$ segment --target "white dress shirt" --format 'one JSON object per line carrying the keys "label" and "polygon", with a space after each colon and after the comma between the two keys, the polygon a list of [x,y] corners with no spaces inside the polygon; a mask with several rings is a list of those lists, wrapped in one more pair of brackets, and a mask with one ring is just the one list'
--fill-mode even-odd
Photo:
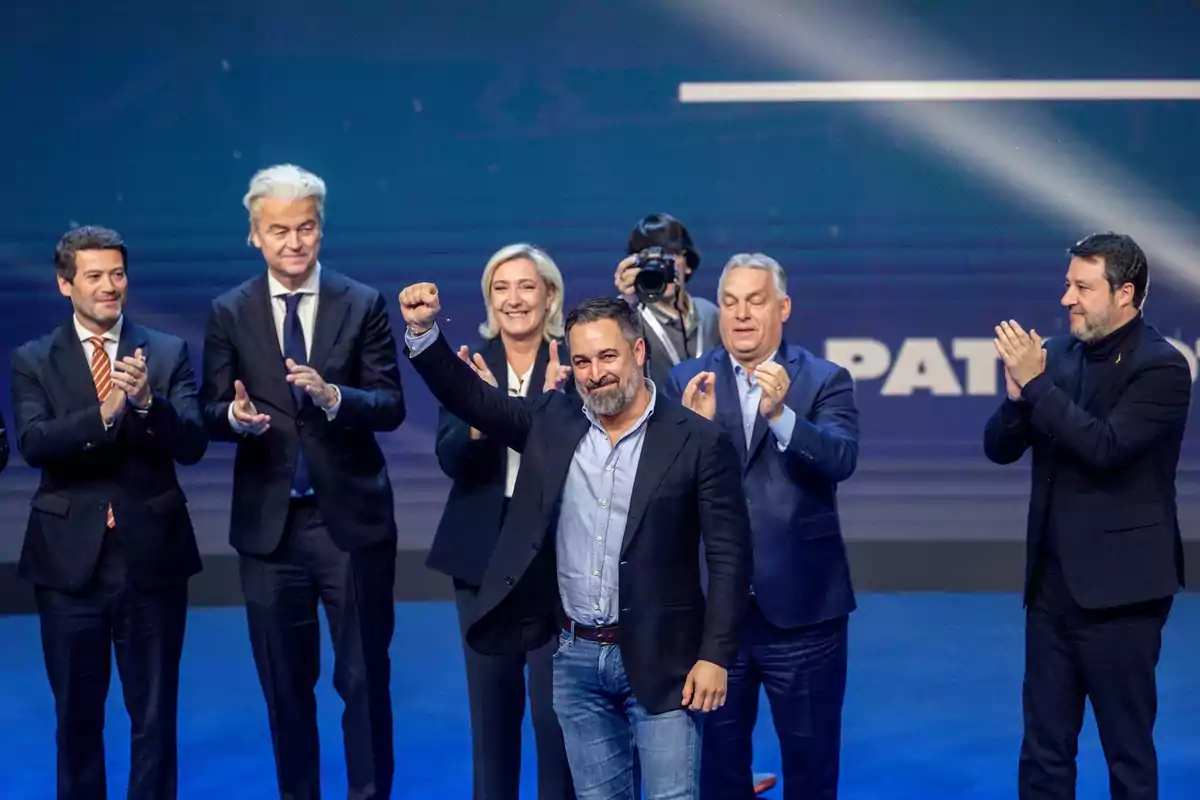
{"label": "white dress shirt", "polygon": [[[310,357],[319,301],[319,279],[321,267],[318,261],[312,272],[294,292],[288,289],[268,271],[267,277],[271,308],[281,359],[284,351],[284,327],[286,320],[286,297],[290,294],[301,294],[297,312],[303,329],[306,355]],[[334,404],[325,412],[329,421],[334,419],[340,406],[341,394],[337,386],[330,385],[336,396]],[[242,433],[245,429],[234,420],[232,402],[227,413],[231,427],[237,432]]]}
{"label": "white dress shirt", "polygon": [[[527,397],[529,388],[528,384],[534,366],[532,363],[522,376],[517,376],[511,364],[506,364],[508,375],[507,382],[509,396]],[[520,453],[508,448],[507,454],[505,498],[512,498],[520,465]]]}

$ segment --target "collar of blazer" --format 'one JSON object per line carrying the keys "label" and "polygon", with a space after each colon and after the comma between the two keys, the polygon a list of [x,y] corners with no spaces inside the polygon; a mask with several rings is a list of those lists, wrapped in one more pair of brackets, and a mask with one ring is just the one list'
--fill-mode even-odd
{"label": "collar of blazer", "polygon": [[[239,341],[253,347],[252,352],[241,354],[248,364],[248,370],[277,375],[278,380],[263,381],[260,393],[266,401],[279,410],[292,414],[295,408],[295,402],[292,396],[276,329],[266,273],[264,272],[243,288],[243,302],[238,314],[237,324],[246,328],[249,335]],[[317,312],[308,364],[324,377],[328,359],[350,314],[351,299],[348,295],[350,284],[339,274],[323,266],[320,275]]]}

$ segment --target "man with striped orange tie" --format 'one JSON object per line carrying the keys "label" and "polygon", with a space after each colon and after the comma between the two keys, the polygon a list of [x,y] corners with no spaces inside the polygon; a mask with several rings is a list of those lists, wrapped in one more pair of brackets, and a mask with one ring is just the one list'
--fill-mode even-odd
{"label": "man with striped orange tie", "polygon": [[34,584],[46,666],[57,715],[57,797],[61,800],[106,797],[106,776],[103,737],[112,649],[131,721],[129,800],[174,800],[177,782],[176,727],[179,667],[184,633],[188,578],[202,568],[185,498],[176,478],[175,464],[195,464],[209,444],[185,341],[138,325],[123,314],[127,291],[127,248],[115,230],[84,226],[62,236],[54,256],[59,291],[72,303],[74,314],[53,331],[16,349],[12,355],[14,426],[19,451],[29,465],[42,470],[41,481],[33,496],[18,572]]}

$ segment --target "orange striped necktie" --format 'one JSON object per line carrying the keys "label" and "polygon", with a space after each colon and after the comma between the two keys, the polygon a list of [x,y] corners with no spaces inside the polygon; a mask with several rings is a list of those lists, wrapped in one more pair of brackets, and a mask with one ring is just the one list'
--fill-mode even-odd
{"label": "orange striped necktie", "polygon": [[[111,361],[104,347],[105,339],[101,337],[91,337],[87,340],[94,346],[91,361],[91,372],[97,391],[98,399],[102,403],[107,399],[112,389]],[[114,528],[115,522],[112,506],[110,502],[107,512],[106,526],[110,529]]]}

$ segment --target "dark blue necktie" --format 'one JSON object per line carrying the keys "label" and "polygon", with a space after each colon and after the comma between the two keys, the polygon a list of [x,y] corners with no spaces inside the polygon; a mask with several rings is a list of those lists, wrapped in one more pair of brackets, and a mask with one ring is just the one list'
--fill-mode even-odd
{"label": "dark blue necktie", "polygon": [[[296,364],[307,364],[307,355],[303,327],[298,313],[299,305],[303,295],[299,293],[285,295],[286,313],[283,329],[283,350],[284,358],[293,360]],[[292,491],[299,495],[305,495],[311,488],[308,470],[302,448],[298,448],[295,470],[292,483]],[[297,407],[297,415],[303,409],[307,399],[307,392],[302,388],[292,383],[291,388]]]}

